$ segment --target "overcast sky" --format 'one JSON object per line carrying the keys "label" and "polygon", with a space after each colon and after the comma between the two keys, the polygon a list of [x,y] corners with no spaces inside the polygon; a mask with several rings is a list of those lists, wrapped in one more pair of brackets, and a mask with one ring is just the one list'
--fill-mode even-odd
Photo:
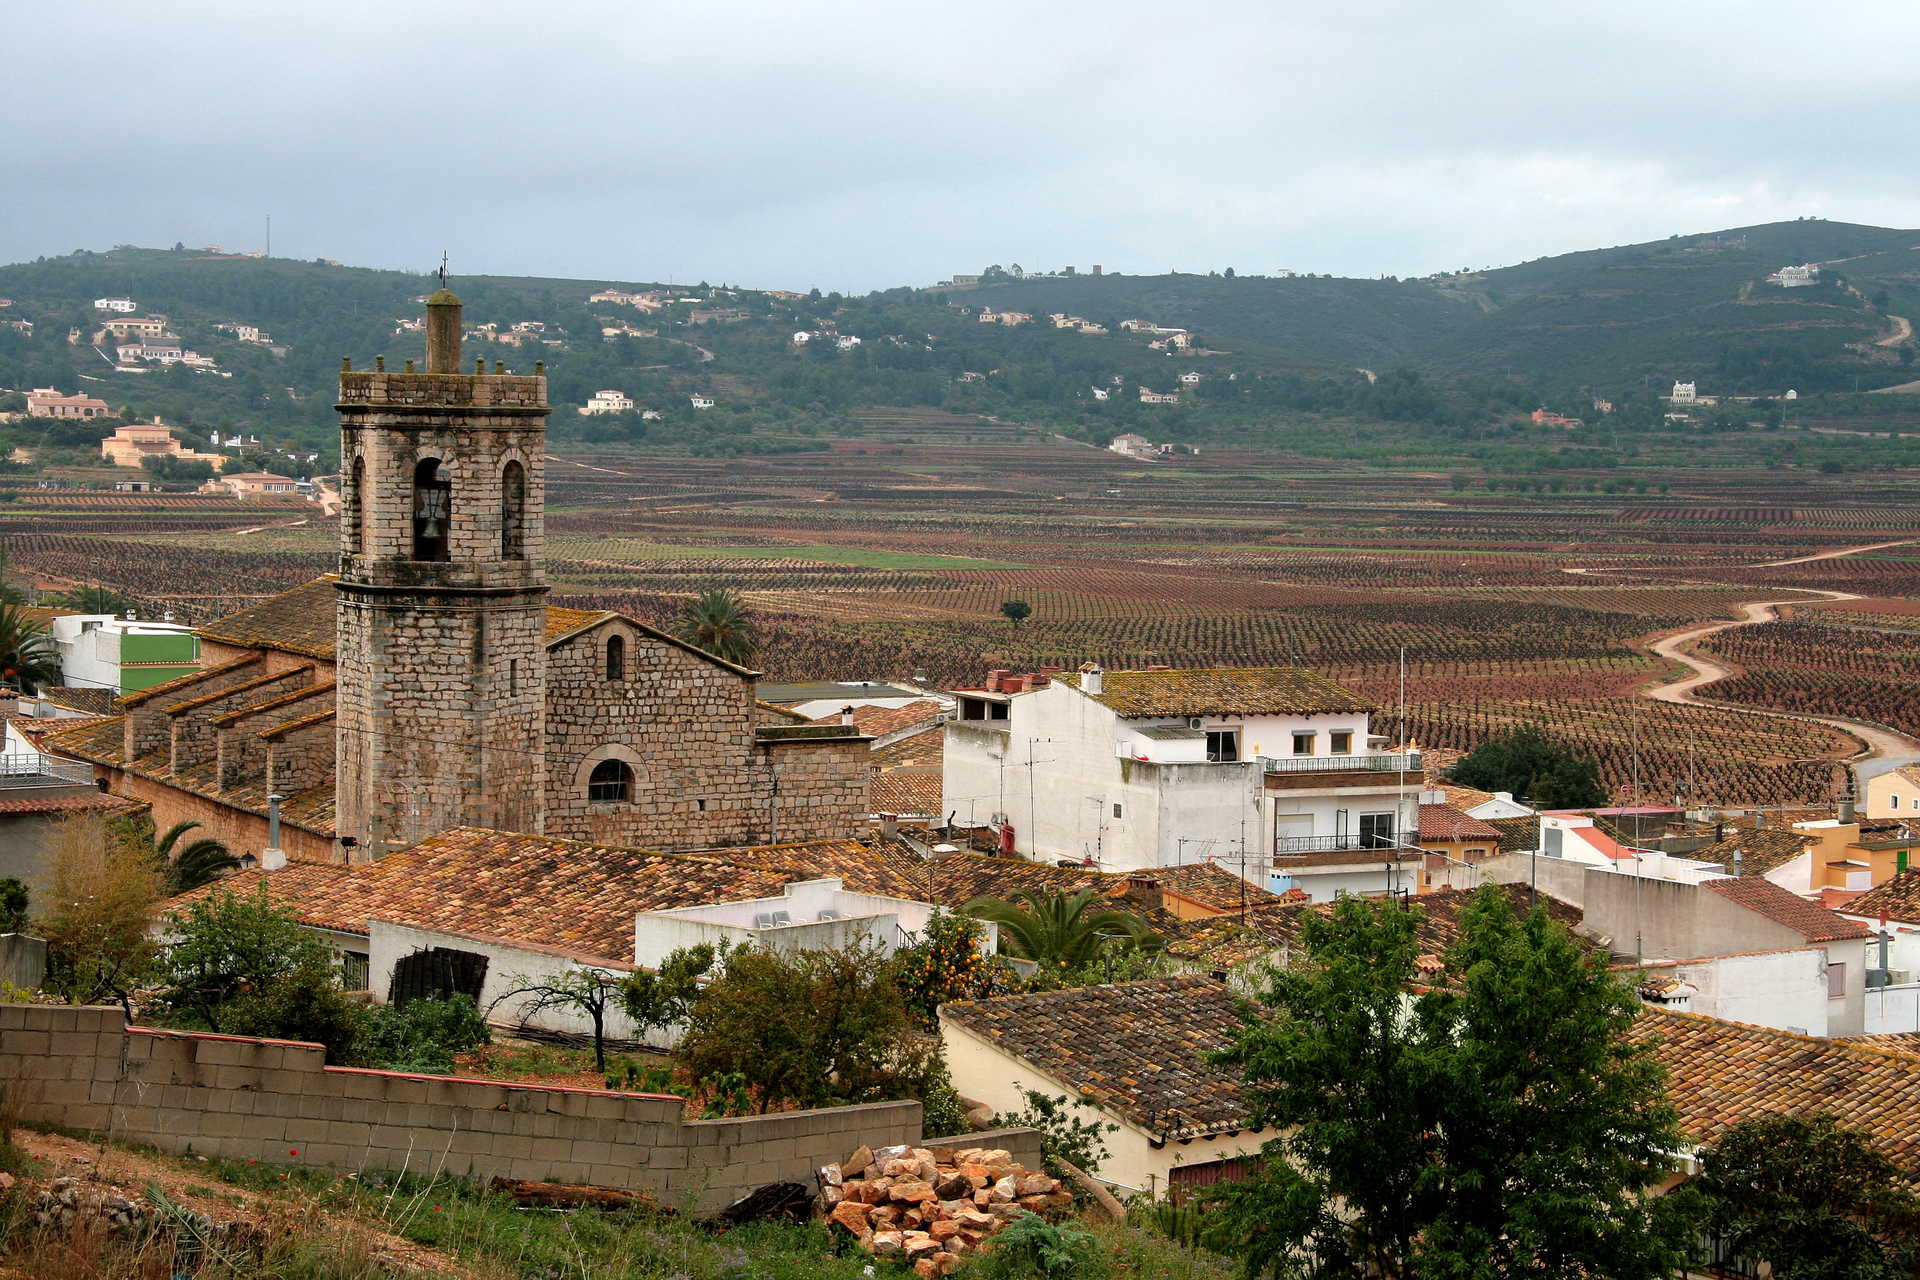
{"label": "overcast sky", "polygon": [[1148,271],[1222,269],[1410,275],[1805,215],[1919,227],[1920,9],[1912,0],[1805,2],[1418,0],[1188,0],[984,0],[745,3],[732,0],[293,4],[15,0],[1,97],[11,108],[0,144],[0,261],[124,243],[259,249],[271,212],[274,254],[423,269],[448,249],[455,271],[856,290],[926,282],[993,263]]}

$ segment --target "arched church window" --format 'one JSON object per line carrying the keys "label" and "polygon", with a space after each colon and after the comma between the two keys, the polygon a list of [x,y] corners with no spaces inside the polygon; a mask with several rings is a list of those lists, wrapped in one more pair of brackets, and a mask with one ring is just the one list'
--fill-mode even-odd
{"label": "arched church window", "polygon": [[610,681],[625,679],[625,642],[623,637],[616,635],[607,640],[605,648],[605,678]]}
{"label": "arched church window", "polygon": [[365,467],[363,458],[354,458],[343,504],[344,542],[353,554],[365,554],[367,534],[365,526]]}
{"label": "arched church window", "polygon": [[589,776],[587,797],[590,803],[624,803],[631,799],[633,783],[633,772],[629,765],[619,759],[608,759],[596,765]]}
{"label": "arched church window", "polygon": [[516,460],[509,460],[502,471],[501,546],[501,558],[506,559],[523,559],[525,555],[526,477],[524,467]]}
{"label": "arched church window", "polygon": [[448,561],[451,512],[451,478],[438,458],[422,458],[416,466],[413,479],[413,561]]}

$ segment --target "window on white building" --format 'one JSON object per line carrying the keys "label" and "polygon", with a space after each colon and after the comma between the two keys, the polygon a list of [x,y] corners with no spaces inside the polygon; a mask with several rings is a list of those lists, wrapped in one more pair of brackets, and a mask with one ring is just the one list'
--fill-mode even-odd
{"label": "window on white building", "polygon": [[1292,735],[1292,754],[1297,756],[1314,754],[1317,734],[1311,731],[1295,731]]}
{"label": "window on white building", "polygon": [[1343,755],[1352,753],[1353,741],[1353,733],[1349,731],[1335,731],[1330,734],[1330,753],[1336,755]]}
{"label": "window on white building", "polygon": [[1371,849],[1392,847],[1394,843],[1395,815],[1390,812],[1361,814],[1359,831],[1361,847]]}
{"label": "window on white building", "polygon": [[1212,730],[1207,732],[1207,760],[1214,762],[1234,762],[1240,760],[1239,747],[1239,731],[1234,729]]}
{"label": "window on white building", "polygon": [[1843,998],[1846,993],[1846,962],[1831,962],[1827,968],[1829,998]]}

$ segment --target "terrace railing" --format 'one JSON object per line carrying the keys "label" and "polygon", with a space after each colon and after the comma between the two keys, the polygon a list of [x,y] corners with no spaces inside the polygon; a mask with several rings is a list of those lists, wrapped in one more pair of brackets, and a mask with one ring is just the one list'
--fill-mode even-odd
{"label": "terrace railing", "polygon": [[1357,772],[1396,772],[1419,773],[1422,768],[1421,754],[1416,751],[1402,754],[1379,753],[1327,756],[1260,757],[1263,770],[1272,773]]}
{"label": "terrace railing", "polygon": [[42,786],[68,787],[91,784],[94,780],[92,767],[86,763],[70,761],[35,753],[0,753],[0,788]]}
{"label": "terrace railing", "polygon": [[1386,852],[1396,850],[1404,852],[1420,852],[1418,848],[1391,836],[1349,834],[1313,836],[1275,837],[1273,851],[1275,856],[1332,852],[1361,851]]}

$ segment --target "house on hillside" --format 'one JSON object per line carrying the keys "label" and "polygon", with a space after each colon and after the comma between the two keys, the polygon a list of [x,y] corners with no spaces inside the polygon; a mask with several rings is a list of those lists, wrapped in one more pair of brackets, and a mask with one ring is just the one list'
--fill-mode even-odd
{"label": "house on hillside", "polygon": [[1297,668],[1156,669],[1108,672],[1090,664],[1079,673],[991,671],[982,688],[956,690],[958,713],[946,726],[943,809],[968,824],[990,823],[1010,833],[1011,848],[1034,858],[1077,862],[1117,871],[1154,870],[1212,859],[1279,893],[1298,886],[1317,900],[1344,892],[1412,891],[1422,855],[1412,841],[1424,775],[1417,752],[1381,752],[1367,720],[1373,704],[1321,677]]}
{"label": "house on hillside", "polygon": [[1157,392],[1146,386],[1142,385],[1137,390],[1139,403],[1157,405],[1174,405],[1180,403],[1180,394],[1176,392]]}
{"label": "house on hillside", "polygon": [[623,392],[616,390],[599,390],[577,411],[584,416],[594,416],[632,411],[635,402]]}
{"label": "house on hillside", "polygon": [[689,396],[689,403],[694,410],[705,410],[716,406],[716,401],[711,397],[695,393]]}
{"label": "house on hillside", "polygon": [[1864,788],[1864,817],[1868,819],[1909,819],[1920,823],[1920,765],[1906,765],[1868,778]]}
{"label": "house on hillside", "polygon": [[95,299],[92,306],[96,311],[114,313],[130,314],[137,310],[137,306],[133,299],[122,296],[114,296]]}
{"label": "house on hillside", "polygon": [[1819,284],[1820,269],[1818,264],[1808,263],[1807,264],[1783,266],[1766,277],[1767,282],[1786,288],[1803,287]]}
{"label": "house on hillside", "polygon": [[68,419],[83,419],[108,416],[111,410],[105,401],[85,394],[66,395],[53,388],[33,388],[27,395],[26,416]]}
{"label": "house on hillside", "polygon": [[119,339],[159,337],[168,334],[168,321],[166,316],[128,317],[107,318],[104,322],[104,331]]}
{"label": "house on hillside", "polygon": [[[1113,438],[1108,447],[1109,451],[1129,457],[1140,458],[1151,457],[1156,450],[1151,440],[1136,433],[1124,433]],[[1096,388],[1095,393],[1096,397],[1106,399],[1105,393]]]}

